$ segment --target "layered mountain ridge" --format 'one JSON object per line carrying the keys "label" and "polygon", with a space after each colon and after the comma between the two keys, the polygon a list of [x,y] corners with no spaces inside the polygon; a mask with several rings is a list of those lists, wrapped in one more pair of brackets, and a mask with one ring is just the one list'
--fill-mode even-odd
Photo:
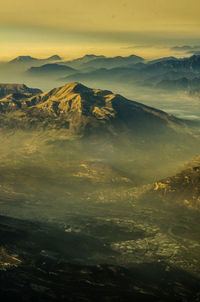
{"label": "layered mountain ridge", "polygon": [[[156,88],[167,90],[180,90],[184,91],[189,89],[191,87],[198,87],[198,81],[200,69],[200,56],[196,55],[186,58],[176,58],[174,57],[162,58],[152,61],[139,60],[133,64],[131,63],[131,59],[122,58],[124,63],[120,66],[120,60],[113,66],[111,66],[108,60],[105,64],[97,64],[100,59],[90,61],[82,65],[83,69],[80,69],[72,75],[67,75],[59,80],[64,82],[69,81],[78,81],[83,82],[87,85],[91,85],[91,83],[108,83],[116,85],[116,83],[123,85],[129,85]],[[91,68],[92,66],[96,68]]]}
{"label": "layered mountain ridge", "polygon": [[76,71],[72,68],[64,65],[60,65],[55,63],[48,64],[50,63],[37,67],[32,67],[27,70],[26,74],[29,76],[35,76],[39,77],[44,76],[52,76],[57,77],[63,75],[69,74],[69,75],[74,73]]}
{"label": "layered mountain ridge", "polygon": [[74,68],[89,70],[91,70],[101,68],[106,68],[110,69],[110,68],[127,66],[130,64],[135,64],[141,62],[145,61],[144,60],[143,58],[135,55],[131,55],[126,57],[119,56],[113,57],[100,56],[92,55],[86,55],[82,57],[71,61],[66,61],[65,64]]}
{"label": "layered mountain ridge", "polygon": [[18,63],[22,64],[23,63],[29,63],[39,61],[43,62],[44,61],[60,61],[61,59],[61,57],[57,55],[54,55],[50,57],[44,59],[40,59],[32,57],[28,55],[29,56],[19,56],[10,61],[9,60],[9,64],[13,64]]}

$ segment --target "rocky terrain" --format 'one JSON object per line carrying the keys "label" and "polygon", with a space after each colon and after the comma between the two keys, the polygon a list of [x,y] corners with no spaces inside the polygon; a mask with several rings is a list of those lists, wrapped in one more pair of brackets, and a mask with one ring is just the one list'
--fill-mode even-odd
{"label": "rocky terrain", "polygon": [[23,84],[0,84],[0,110],[1,114],[4,114],[8,112],[13,111],[29,106],[33,104],[30,100],[31,97],[41,93],[43,92],[39,89],[36,89],[30,88]]}
{"label": "rocky terrain", "polygon": [[[11,88],[10,92],[13,99],[11,105],[4,99],[0,101],[1,108],[1,112],[6,113],[13,112],[9,116],[10,119],[15,119],[16,127],[21,123],[23,127],[24,120],[26,121],[32,126],[40,125],[44,128],[45,122],[49,128],[52,122],[58,123],[58,128],[68,128],[78,134],[82,132],[87,132],[99,130],[115,134],[124,132],[131,135],[142,136],[148,134],[154,137],[170,133],[173,137],[178,132],[187,133],[186,124],[180,120],[161,111],[127,99],[110,91],[106,91],[98,89],[92,89],[78,83],[68,83],[61,87],[53,89],[41,94],[39,90],[32,90],[23,85],[18,87],[18,92],[22,94],[29,93],[26,97],[27,105],[23,107],[20,103],[20,95],[17,99],[18,103],[14,100],[13,90],[15,86],[6,86]],[[2,115],[1,124],[3,125],[6,120],[6,115]],[[2,96],[7,94],[2,91]],[[61,124],[59,127],[59,121]],[[31,95],[38,94],[35,96]]]}
{"label": "rocky terrain", "polygon": [[200,159],[197,155],[193,160],[186,164],[184,168],[180,171],[174,175],[166,178],[155,183],[150,191],[149,198],[154,198],[154,199],[163,201],[164,203],[173,204],[177,203],[178,204],[192,209],[199,210],[200,208]]}
{"label": "rocky terrain", "polygon": [[25,96],[28,98],[34,95],[42,93],[43,92],[39,89],[35,88],[30,88],[23,84],[0,84],[0,100],[1,100],[6,97],[11,95],[13,98],[19,96],[18,99],[22,96],[24,95]]}

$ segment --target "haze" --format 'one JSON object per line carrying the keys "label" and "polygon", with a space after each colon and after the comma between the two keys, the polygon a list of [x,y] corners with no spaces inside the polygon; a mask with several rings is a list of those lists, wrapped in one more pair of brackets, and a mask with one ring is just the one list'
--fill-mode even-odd
{"label": "haze", "polygon": [[27,302],[63,302],[67,301],[110,302],[142,301],[151,302],[200,302],[200,104],[200,22],[199,18],[200,2],[196,0],[104,0],[100,1],[84,0],[31,1],[19,0],[9,0],[1,2],[0,19],[0,239],[0,301]]}
{"label": "haze", "polygon": [[24,0],[17,1],[9,0],[1,4],[0,20],[1,53],[2,59],[21,54],[39,55],[44,56],[53,53],[55,51],[66,57],[75,57],[86,52],[92,52],[109,55],[124,55],[132,53],[134,47],[134,53],[138,53],[151,57],[171,54],[170,49],[166,50],[166,46],[170,47],[175,45],[194,44],[198,42],[199,36],[199,14],[200,4],[196,0],[188,1],[171,1],[155,0],[149,1],[145,0],[125,1],[104,0],[99,3],[89,0],[84,1],[79,0],[75,1],[70,1],[59,0],[55,2],[50,2],[46,0],[30,2],[29,4]]}

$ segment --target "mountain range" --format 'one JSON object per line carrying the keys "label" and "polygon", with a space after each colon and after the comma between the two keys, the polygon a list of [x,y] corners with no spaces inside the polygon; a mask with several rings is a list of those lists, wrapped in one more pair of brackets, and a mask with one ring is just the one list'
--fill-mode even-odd
{"label": "mountain range", "polygon": [[110,57],[91,55],[86,55],[81,58],[76,59],[71,61],[66,61],[65,64],[76,69],[85,70],[85,71],[90,70],[95,70],[101,68],[105,68],[109,69],[117,67],[123,67],[136,64],[137,63],[142,62],[145,60],[143,58],[135,55],[131,55],[127,57],[118,56],[114,57]]}
{"label": "mountain range", "polygon": [[76,72],[76,70],[72,68],[67,66],[61,65],[54,63],[50,63],[52,64],[47,64],[37,67],[32,67],[28,69],[26,73],[28,76],[41,77],[54,77],[55,79],[62,76],[67,74],[70,75]]}
{"label": "mountain range", "polygon": [[57,55],[53,55],[53,56],[41,59],[39,58],[32,57],[28,55],[26,56],[19,56],[7,62],[1,62],[0,67],[1,72],[4,74],[4,77],[2,77],[2,81],[4,79],[7,74],[8,76],[8,78],[13,78],[13,74],[14,75],[16,79],[24,73],[30,68],[33,67],[41,66],[41,65],[53,63],[57,63],[62,61],[61,57]]}
{"label": "mountain range", "polygon": [[200,90],[200,75],[197,77],[193,77],[195,78],[190,79],[186,77],[182,77],[177,79],[172,80],[166,79],[161,80],[156,86],[156,87],[168,90],[173,90],[178,91],[176,90],[185,91],[195,91]]}
{"label": "mountain range", "polygon": [[60,56],[56,55],[53,55],[53,56],[43,59],[39,59],[34,57],[28,56],[19,56],[15,58],[8,62],[10,64],[28,64],[41,63],[45,62],[60,61],[62,60]]}
{"label": "mountain range", "polygon": [[119,56],[113,57],[106,57],[102,55],[97,55],[91,54],[72,60],[64,61],[57,55],[44,59],[39,59],[28,56],[20,56],[7,63],[5,63],[0,67],[8,77],[20,75],[22,79],[27,78],[34,81],[34,85],[40,82],[36,79],[40,76],[40,81],[45,84],[40,86],[45,89],[47,81],[53,83],[48,87],[55,87],[57,80],[59,83],[66,82],[81,82],[91,86],[96,85],[104,87],[109,87],[109,85],[128,85],[144,87],[169,91],[189,91],[195,89],[196,92],[199,86],[200,70],[200,56],[196,55],[186,58],[165,57],[150,61],[145,60],[141,57],[135,55],[131,55],[126,57]]}
{"label": "mountain range", "polygon": [[[200,75],[200,56],[194,55],[194,56],[187,58],[180,59],[172,57],[167,58],[163,58],[152,61],[146,62],[142,60],[133,64],[130,63],[116,66],[112,68],[108,65],[104,64],[100,64],[99,67],[86,69],[86,71],[82,70],[77,72],[70,76],[63,77],[62,81],[78,81],[83,82],[87,84],[94,83],[116,83],[151,87],[168,90],[187,90],[190,86],[192,87],[198,85],[197,80]],[[87,64],[92,64],[93,61],[91,61]],[[184,79],[186,79],[184,83]]]}

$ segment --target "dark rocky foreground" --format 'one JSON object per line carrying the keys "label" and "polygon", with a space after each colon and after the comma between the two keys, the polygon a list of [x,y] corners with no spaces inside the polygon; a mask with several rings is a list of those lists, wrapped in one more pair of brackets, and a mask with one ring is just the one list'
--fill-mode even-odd
{"label": "dark rocky foreground", "polygon": [[[112,251],[102,241],[92,236],[67,231],[57,224],[32,222],[1,216],[0,219],[0,293],[1,301],[107,301],[184,301],[182,302],[200,301],[200,280],[191,274],[177,268],[171,267],[162,261],[149,263],[136,264],[132,263],[126,268],[111,264],[86,263],[85,259],[98,251],[102,254],[108,255]],[[112,252],[113,257],[116,255]]]}

